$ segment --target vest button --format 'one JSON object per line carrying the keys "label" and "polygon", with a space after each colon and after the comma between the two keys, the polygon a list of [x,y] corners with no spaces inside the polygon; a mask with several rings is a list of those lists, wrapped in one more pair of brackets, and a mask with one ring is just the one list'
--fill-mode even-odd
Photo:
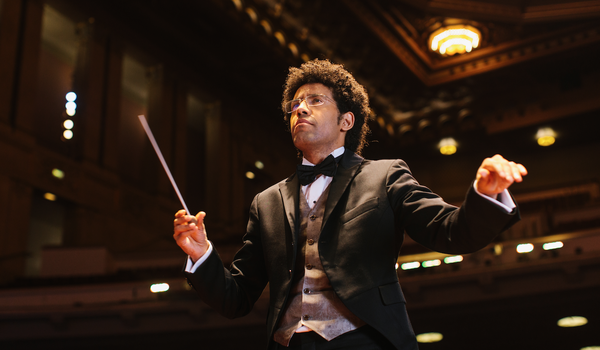
{"label": "vest button", "polygon": [[313,245],[315,243],[313,239],[308,239],[307,242],[309,245]]}
{"label": "vest button", "polygon": [[306,264],[306,269],[311,270],[313,267],[311,264]]}
{"label": "vest button", "polygon": [[305,320],[309,320],[310,318],[310,316],[308,315],[304,315],[303,318]]}
{"label": "vest button", "polygon": [[311,215],[310,218],[311,222],[312,221],[316,220],[316,216],[315,215]]}
{"label": "vest button", "polygon": [[306,288],[302,291],[306,294],[310,294],[310,289]]}

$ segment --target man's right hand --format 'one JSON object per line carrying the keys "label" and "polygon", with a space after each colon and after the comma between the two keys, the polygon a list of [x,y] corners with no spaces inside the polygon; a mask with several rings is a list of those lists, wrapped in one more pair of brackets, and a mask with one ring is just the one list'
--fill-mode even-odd
{"label": "man's right hand", "polygon": [[205,228],[203,221],[207,213],[200,211],[195,217],[187,214],[185,210],[180,210],[175,214],[174,227],[174,234],[173,236],[177,244],[184,252],[188,254],[194,263],[204,255],[209,248],[209,244]]}

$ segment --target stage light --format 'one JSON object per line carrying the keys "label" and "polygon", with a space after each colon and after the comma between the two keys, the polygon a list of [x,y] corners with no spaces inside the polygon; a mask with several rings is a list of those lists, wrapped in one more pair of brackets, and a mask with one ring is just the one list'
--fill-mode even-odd
{"label": "stage light", "polygon": [[72,92],[68,92],[70,93],[67,93],[65,97],[68,102],[74,102],[77,98],[77,97],[76,93]]}
{"label": "stage light", "polygon": [[152,284],[150,287],[150,289],[152,293],[156,293],[165,292],[169,290],[169,284],[165,283],[161,283],[157,284]]}
{"label": "stage light", "polygon": [[413,262],[402,263],[401,268],[403,270],[409,270],[419,268],[421,264],[417,261]]}
{"label": "stage light", "polygon": [[[66,110],[66,114],[71,117],[75,115],[76,113],[77,104],[75,102],[77,96],[75,92],[70,92],[65,95],[67,102],[65,105]],[[74,126],[74,122],[70,119],[66,119],[63,123],[64,130],[63,133],[63,140],[70,140],[73,136],[73,132],[72,130]]]}
{"label": "stage light", "polygon": [[423,267],[425,268],[439,266],[441,265],[441,261],[439,259],[436,259],[432,260],[424,261],[422,264]]}
{"label": "stage light", "polygon": [[66,119],[63,123],[63,127],[68,130],[71,130],[74,126],[74,122],[70,119]]}
{"label": "stage light", "polygon": [[451,155],[457,152],[457,142],[452,138],[445,138],[440,141],[438,146],[439,148],[440,153],[444,155]]}
{"label": "stage light", "polygon": [[518,253],[528,253],[534,250],[534,248],[533,244],[529,243],[524,243],[526,244],[521,244],[517,245],[516,249]]}
{"label": "stage light", "polygon": [[463,261],[463,256],[459,255],[455,256],[452,256],[444,258],[444,262],[447,264],[451,264],[461,262]]}
{"label": "stage light", "polygon": [[536,134],[536,138],[539,145],[544,147],[549,146],[555,143],[556,134],[554,130],[553,129],[548,127],[544,127],[539,129]]}
{"label": "stage light", "polygon": [[560,249],[561,248],[564,246],[563,242],[559,241],[555,241],[557,242],[552,242],[544,243],[543,245],[543,249],[546,250]]}
{"label": "stage light", "polygon": [[429,40],[431,50],[439,52],[441,54],[453,55],[457,53],[462,54],[466,52],[471,52],[473,48],[477,48],[479,45],[481,34],[479,30],[471,26],[461,25],[442,27],[431,34]]}
{"label": "stage light", "polygon": [[63,171],[59,169],[55,168],[52,171],[52,175],[57,178],[62,180],[64,177],[65,176]]}
{"label": "stage light", "polygon": [[428,333],[423,333],[416,336],[416,338],[419,343],[432,343],[441,341],[443,339],[443,335],[441,333],[435,332],[430,332]]}
{"label": "stage light", "polygon": [[47,200],[51,201],[55,201],[57,196],[52,193],[47,192],[47,193],[44,194],[44,198]]}
{"label": "stage light", "polygon": [[572,327],[577,327],[582,326],[588,323],[588,322],[587,318],[580,316],[569,316],[571,317],[566,317],[559,319],[557,323],[559,327],[569,328]]}
{"label": "stage light", "polygon": [[502,254],[503,250],[503,248],[502,244],[495,244],[493,250],[494,248],[494,254],[497,255],[497,256]]}
{"label": "stage light", "polygon": [[259,160],[258,159],[255,163],[255,167],[262,170],[264,167],[264,163]]}
{"label": "stage light", "polygon": [[255,174],[253,172],[249,171],[247,173],[246,171],[246,175],[245,173],[246,178],[251,179],[251,180],[255,178]]}

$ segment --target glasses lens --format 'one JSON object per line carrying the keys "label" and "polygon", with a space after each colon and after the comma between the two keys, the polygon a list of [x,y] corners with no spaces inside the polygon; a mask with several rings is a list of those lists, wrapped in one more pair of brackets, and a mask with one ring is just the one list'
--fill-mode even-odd
{"label": "glasses lens", "polygon": [[293,100],[286,102],[285,107],[285,109],[287,113],[291,113],[296,110],[299,106],[301,101],[300,99],[295,99],[297,100]]}
{"label": "glasses lens", "polygon": [[306,100],[308,105],[311,106],[318,106],[324,104],[324,96],[322,95],[311,95],[306,98]]}

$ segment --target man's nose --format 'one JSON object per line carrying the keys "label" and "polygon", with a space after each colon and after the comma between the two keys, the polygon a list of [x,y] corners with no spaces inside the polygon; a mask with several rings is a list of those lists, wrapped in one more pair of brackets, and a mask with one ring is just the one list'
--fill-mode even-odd
{"label": "man's nose", "polygon": [[302,114],[306,115],[310,114],[311,109],[310,111],[308,104],[306,100],[302,100],[298,106],[296,110],[296,112],[298,115]]}

